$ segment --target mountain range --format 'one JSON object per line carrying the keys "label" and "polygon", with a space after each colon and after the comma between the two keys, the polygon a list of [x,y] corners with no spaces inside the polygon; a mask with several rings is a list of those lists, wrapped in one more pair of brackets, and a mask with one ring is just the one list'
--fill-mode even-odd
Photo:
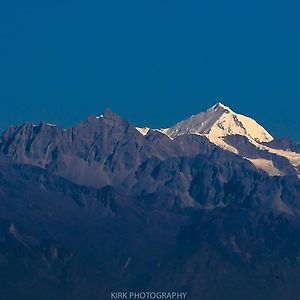
{"label": "mountain range", "polygon": [[122,118],[107,108],[101,116],[91,116],[86,120],[68,129],[42,122],[36,125],[29,122],[7,128],[0,138],[0,290],[3,299],[110,299],[111,291],[186,291],[190,299],[297,299],[300,291],[300,179],[300,145],[286,138],[277,139],[254,120],[235,112],[220,102],[205,111],[193,116],[169,128],[141,128]]}

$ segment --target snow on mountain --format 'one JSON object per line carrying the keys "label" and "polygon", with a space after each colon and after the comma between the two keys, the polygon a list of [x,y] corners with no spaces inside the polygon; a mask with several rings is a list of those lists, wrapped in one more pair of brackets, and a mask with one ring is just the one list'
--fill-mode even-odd
{"label": "snow on mountain", "polygon": [[273,154],[286,158],[295,169],[297,173],[299,178],[300,178],[300,153],[299,153],[292,151],[284,150],[280,149],[276,149],[269,147],[265,145],[262,145],[254,141],[250,142],[255,145],[258,149],[262,151],[266,151]]}
{"label": "snow on mountain", "polygon": [[252,159],[248,158],[248,160],[252,162],[256,167],[257,169],[261,169],[267,172],[269,175],[274,176],[280,176],[284,175],[282,172],[275,167],[273,162],[274,161],[261,158]]}
{"label": "snow on mountain", "polygon": [[[296,171],[299,175],[300,159],[300,154],[294,152],[271,148],[266,144],[274,139],[270,134],[270,133],[254,120],[246,116],[237,113],[230,109],[230,108],[219,102],[207,110],[180,122],[169,128],[159,129],[165,134],[172,139],[173,139],[181,135],[188,134],[204,135],[214,144],[221,148],[239,155],[243,155],[234,146],[225,141],[225,137],[233,135],[238,135],[245,136],[251,144],[255,146],[258,151],[266,151],[272,154],[286,158],[287,158]],[[246,159],[252,162],[256,168],[261,169],[265,171],[272,176],[280,176],[285,174],[277,169],[271,159],[259,158],[254,159],[252,157],[242,156]]]}
{"label": "snow on mountain", "polygon": [[221,103],[217,103],[206,111],[202,112],[176,124],[175,126],[161,130],[166,134],[172,138],[185,134],[191,134],[206,135],[213,140],[227,136],[237,134],[245,136],[250,140],[253,140],[260,143],[263,142],[269,142],[273,140],[273,138],[264,128],[251,118],[236,113],[226,106]]}
{"label": "snow on mountain", "polygon": [[151,129],[147,127],[136,127],[136,128],[141,134],[145,136],[149,131]]}
{"label": "snow on mountain", "polygon": [[[156,131],[160,132],[164,134],[176,143],[176,137],[188,134],[193,134],[207,137],[211,143],[215,144],[220,148],[233,153],[248,160],[258,169],[262,169],[272,176],[291,175],[298,175],[300,179],[300,150],[292,143],[283,143],[279,140],[275,139],[260,125],[255,120],[235,112],[221,103],[217,103],[206,111],[200,113],[178,123],[170,128],[160,129],[155,129],[147,127],[134,127],[142,136],[146,136]],[[103,128],[111,124],[115,130],[124,126],[128,126],[128,122],[108,109],[102,115],[89,117],[88,121],[93,131],[85,137],[89,139],[97,132],[104,130]],[[44,135],[46,140],[52,132],[48,130],[39,132],[38,130],[32,131],[31,127],[52,128],[55,132],[59,132],[60,128],[52,124],[40,122],[40,125],[22,125],[18,130],[16,126],[8,129],[0,139],[0,143],[10,140],[12,136],[20,138],[22,141],[17,143],[26,145],[23,140],[27,133],[30,138],[32,134]],[[27,157],[24,149],[20,149],[18,153],[19,157]],[[24,136],[21,134],[14,135],[15,130],[22,132],[27,132]],[[10,152],[15,153],[14,148],[10,146]],[[48,144],[41,137],[40,142]],[[60,129],[67,132],[68,133],[71,129]],[[186,148],[188,149],[190,145],[187,143]],[[63,141],[58,141],[58,145],[62,142]],[[50,145],[45,148],[50,149]]]}

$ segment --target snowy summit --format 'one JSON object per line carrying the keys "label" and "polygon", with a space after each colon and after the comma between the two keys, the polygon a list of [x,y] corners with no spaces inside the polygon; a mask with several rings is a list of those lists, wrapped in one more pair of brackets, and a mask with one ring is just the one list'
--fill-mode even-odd
{"label": "snowy summit", "polygon": [[210,138],[214,139],[237,134],[245,136],[250,140],[253,140],[260,143],[263,142],[270,142],[273,138],[265,129],[254,120],[250,118],[234,112],[230,108],[219,102],[204,112],[194,115],[187,119],[178,123],[172,127],[161,130],[171,138],[173,138],[185,134],[189,134],[206,135]]}

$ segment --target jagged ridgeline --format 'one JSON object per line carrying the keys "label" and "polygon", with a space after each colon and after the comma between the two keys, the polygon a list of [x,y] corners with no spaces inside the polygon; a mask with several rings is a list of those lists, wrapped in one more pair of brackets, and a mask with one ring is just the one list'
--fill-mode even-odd
{"label": "jagged ridgeline", "polygon": [[300,145],[287,139],[277,139],[251,118],[238,114],[220,103],[169,128],[157,129],[137,127],[108,109],[100,116],[94,116],[68,129],[42,122],[37,125],[30,123],[9,127],[0,138],[0,299],[110,299],[110,292],[114,290],[187,291],[189,299],[297,299],[300,291],[300,254],[299,215],[300,183],[299,179]]}

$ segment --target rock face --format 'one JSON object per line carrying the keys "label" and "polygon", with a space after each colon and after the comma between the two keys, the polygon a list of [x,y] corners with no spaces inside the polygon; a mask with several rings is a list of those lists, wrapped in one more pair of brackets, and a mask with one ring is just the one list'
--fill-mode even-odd
{"label": "rock face", "polygon": [[198,154],[205,154],[215,147],[235,153],[243,159],[248,159],[256,168],[264,171],[271,175],[300,175],[300,154],[299,145],[286,139],[276,140],[268,132],[252,119],[236,113],[222,104],[218,103],[203,113],[198,114],[167,129],[157,130],[136,127],[108,109],[99,117],[93,116],[69,129],[65,129],[42,122],[38,125],[27,123],[20,126],[12,126],[5,131],[0,140],[0,148],[1,152],[13,158],[15,162],[30,164],[45,168],[76,183],[97,187],[108,185],[123,185],[125,176],[131,176],[148,158],[153,157],[163,160],[172,157],[194,156]]}
{"label": "rock face", "polygon": [[[189,133],[169,136],[164,132],[152,129],[140,130],[108,109],[99,117],[93,116],[68,130],[44,123],[37,125],[29,123],[8,128],[0,139],[0,292],[3,300],[26,299],[110,299],[110,291],[187,291],[189,299],[297,299],[300,291],[300,202],[300,185],[297,166],[298,145],[290,141],[273,139],[264,131],[265,140],[258,140],[242,132],[218,136],[218,142],[207,133]],[[228,109],[219,105],[215,110]]]}

